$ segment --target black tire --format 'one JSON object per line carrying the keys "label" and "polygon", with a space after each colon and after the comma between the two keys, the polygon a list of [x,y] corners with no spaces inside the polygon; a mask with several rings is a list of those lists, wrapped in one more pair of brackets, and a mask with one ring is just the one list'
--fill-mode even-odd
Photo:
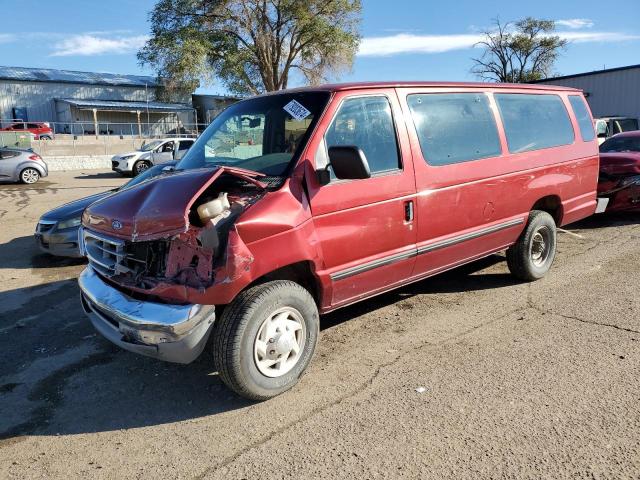
{"label": "black tire", "polygon": [[[223,382],[236,393],[251,400],[262,401],[278,395],[293,387],[305,370],[313,355],[319,331],[319,316],[317,307],[313,298],[308,291],[298,284],[290,281],[271,281],[251,288],[241,293],[224,311],[216,326],[213,343],[215,365]],[[275,378],[267,376],[260,371],[254,347],[263,323],[281,308],[291,308],[300,313],[305,327],[301,333],[304,343],[291,370]]]}
{"label": "black tire", "polygon": [[527,225],[515,244],[507,250],[507,264],[512,275],[521,280],[530,282],[544,277],[549,270],[555,258],[557,242],[557,233],[555,221],[548,212],[534,210],[530,213]]}
{"label": "black tire", "polygon": [[40,173],[36,168],[27,167],[20,172],[19,179],[21,183],[26,184],[35,184],[40,178]]}
{"label": "black tire", "polygon": [[147,161],[143,160],[140,160],[135,162],[132,168],[132,176],[136,176],[151,167],[151,163]]}
{"label": "black tire", "polygon": [[41,140],[52,140],[52,137],[48,135],[40,135],[39,138]]}

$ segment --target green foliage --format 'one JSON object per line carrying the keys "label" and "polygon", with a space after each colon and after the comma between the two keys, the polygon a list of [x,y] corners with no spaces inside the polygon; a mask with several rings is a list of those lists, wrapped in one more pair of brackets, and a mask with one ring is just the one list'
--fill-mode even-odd
{"label": "green foliage", "polygon": [[361,10],[361,0],[159,0],[150,15],[152,37],[138,54],[140,64],[153,66],[164,81],[167,93],[192,90],[202,82],[208,84],[218,77],[230,91],[239,94],[255,94],[287,88],[292,71],[297,71],[307,83],[314,84],[330,79],[351,68],[360,40],[358,32]]}
{"label": "green foliage", "polygon": [[473,58],[474,66],[471,71],[483,80],[516,83],[524,83],[547,78],[552,72],[553,66],[561,52],[567,46],[567,41],[554,34],[555,30],[555,22],[551,20],[542,20],[528,17],[513,23],[501,24],[499,20],[495,20],[493,28],[482,33],[485,39],[476,45],[484,48],[483,55],[479,58]]}

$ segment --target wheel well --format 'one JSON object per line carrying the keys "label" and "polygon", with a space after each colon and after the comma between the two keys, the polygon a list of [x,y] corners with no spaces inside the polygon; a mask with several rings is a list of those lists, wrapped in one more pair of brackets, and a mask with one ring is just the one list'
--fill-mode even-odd
{"label": "wheel well", "polygon": [[247,288],[251,287],[257,284],[275,280],[289,280],[299,284],[309,291],[318,305],[320,304],[321,292],[320,284],[314,273],[314,268],[312,262],[308,261],[302,261],[279,268],[266,274],[252,282]]}
{"label": "wheel well", "polygon": [[532,206],[531,210],[537,210],[544,211],[550,214],[554,219],[557,226],[561,225],[563,216],[563,210],[562,203],[560,199],[557,195],[550,195],[540,199]]}

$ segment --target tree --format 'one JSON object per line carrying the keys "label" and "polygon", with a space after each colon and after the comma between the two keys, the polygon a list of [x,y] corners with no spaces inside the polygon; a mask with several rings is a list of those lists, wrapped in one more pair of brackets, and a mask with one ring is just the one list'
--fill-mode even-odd
{"label": "tree", "polygon": [[554,34],[555,30],[555,22],[551,20],[542,20],[528,17],[514,23],[510,21],[502,25],[499,19],[494,20],[493,28],[483,32],[484,39],[475,45],[485,48],[483,55],[479,58],[473,58],[475,64],[471,71],[483,80],[500,82],[523,83],[546,78],[552,73],[553,66],[561,52],[567,46],[567,41]]}
{"label": "tree", "polygon": [[361,4],[359,0],[159,0],[150,14],[151,38],[138,54],[139,63],[153,67],[164,81],[167,92],[192,91],[203,81],[206,85],[218,77],[230,91],[239,94],[255,94],[287,88],[293,71],[299,73],[301,80],[313,85],[327,80],[351,68],[360,40],[358,30],[360,22]]}

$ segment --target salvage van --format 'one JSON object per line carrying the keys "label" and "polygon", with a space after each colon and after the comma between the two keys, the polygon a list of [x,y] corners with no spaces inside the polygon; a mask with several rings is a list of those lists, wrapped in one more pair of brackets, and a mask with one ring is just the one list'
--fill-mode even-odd
{"label": "salvage van", "polygon": [[556,228],[592,215],[597,206],[598,146],[590,112],[581,91],[557,86],[456,83],[358,83],[294,89],[251,98],[232,105],[216,118],[172,171],[95,202],[83,213],[83,248],[90,262],[79,278],[82,306],[99,333],[126,350],[172,362],[190,363],[206,350],[225,385],[249,399],[264,400],[292,388],[309,364],[318,338],[320,315],[504,250],[510,272],[521,281],[535,281],[548,273],[556,254]]}

